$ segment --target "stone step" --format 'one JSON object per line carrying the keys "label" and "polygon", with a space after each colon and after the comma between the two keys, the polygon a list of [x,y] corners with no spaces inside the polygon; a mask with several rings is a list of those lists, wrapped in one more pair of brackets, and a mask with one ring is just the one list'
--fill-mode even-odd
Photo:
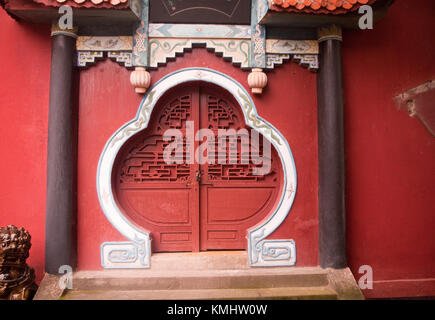
{"label": "stone step", "polygon": [[234,270],[188,270],[166,271],[150,269],[146,270],[115,270],[93,271],[78,271],[73,274],[73,290],[143,290],[214,289],[244,289],[267,288],[294,287],[319,287],[328,285],[328,277],[327,272],[319,268],[250,268],[252,269]]}
{"label": "stone step", "polygon": [[245,269],[250,269],[248,259],[248,255],[246,251],[208,251],[206,252],[189,252],[167,253],[153,253],[151,256],[151,269],[155,269],[168,271],[189,270],[221,270],[238,269],[236,270]]}
{"label": "stone step", "polygon": [[36,300],[53,299],[101,300],[118,299],[177,300],[216,299],[350,299],[361,299],[362,295],[349,269],[335,270],[316,267],[286,267],[264,268],[249,267],[247,253],[235,251],[218,252],[187,253],[158,253],[152,255],[151,269],[109,269],[97,271],[77,271],[73,273],[73,286],[71,290],[59,290],[59,280],[60,276],[50,275],[45,276],[35,297]]}
{"label": "stone step", "polygon": [[334,300],[338,298],[337,293],[332,289],[328,287],[305,287],[301,288],[287,287],[280,287],[278,288],[263,288],[241,289],[206,289],[176,290],[82,290],[75,290],[67,291],[60,299],[69,300],[234,300],[277,299],[304,300]]}

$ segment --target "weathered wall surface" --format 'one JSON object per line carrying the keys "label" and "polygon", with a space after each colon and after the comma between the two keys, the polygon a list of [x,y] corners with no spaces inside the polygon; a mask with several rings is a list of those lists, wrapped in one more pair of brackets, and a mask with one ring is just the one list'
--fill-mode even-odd
{"label": "weathered wall surface", "polygon": [[435,78],[435,45],[433,38],[435,3],[431,0],[415,2],[398,0],[390,9],[386,18],[378,23],[373,30],[345,32],[343,46],[345,107],[347,202],[348,260],[355,277],[359,277],[358,270],[361,265],[371,265],[374,273],[374,288],[363,292],[368,297],[419,295],[435,295],[435,242],[433,234],[435,227],[435,140],[417,119],[410,118],[405,110],[397,110],[392,97],[402,92]]}
{"label": "weathered wall surface", "polygon": [[12,224],[26,228],[32,236],[32,246],[28,263],[35,268],[38,281],[42,278],[44,266],[45,203],[46,177],[46,156],[50,63],[51,45],[49,27],[16,22],[4,10],[0,10],[0,40],[2,44],[0,52],[0,118],[2,122],[0,131],[0,226]]}

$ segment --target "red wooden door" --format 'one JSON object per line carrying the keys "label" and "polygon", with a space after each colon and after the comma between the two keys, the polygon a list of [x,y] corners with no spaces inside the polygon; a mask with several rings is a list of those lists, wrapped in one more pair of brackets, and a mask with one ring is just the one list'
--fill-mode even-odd
{"label": "red wooden door", "polygon": [[[225,91],[215,86],[198,84],[190,84],[175,88],[167,93],[156,105],[147,129],[136,135],[127,142],[119,153],[114,165],[113,178],[114,189],[119,206],[133,222],[152,233],[152,251],[185,251],[246,249],[246,230],[260,222],[272,211],[279,194],[282,176],[280,164],[276,152],[272,149],[272,168],[268,174],[257,176],[252,173],[253,163],[241,164],[242,150],[241,143],[248,141],[241,136],[237,138],[237,152],[233,152],[231,159],[236,159],[235,163],[228,164],[230,139],[226,140],[227,148],[219,151],[227,154],[226,163],[218,163],[218,129],[248,129],[246,139],[250,137],[249,129],[245,124],[243,114],[233,97]],[[172,141],[163,141],[163,133],[168,129],[179,129],[183,135],[183,163],[168,164],[163,160],[164,149]],[[190,130],[197,134],[199,129],[209,129],[217,139],[214,143],[216,149],[215,163],[202,162],[208,155],[207,151],[198,152],[200,142],[186,138],[186,124],[193,124]],[[189,156],[193,156],[195,151],[200,155],[194,163],[188,164]]]}

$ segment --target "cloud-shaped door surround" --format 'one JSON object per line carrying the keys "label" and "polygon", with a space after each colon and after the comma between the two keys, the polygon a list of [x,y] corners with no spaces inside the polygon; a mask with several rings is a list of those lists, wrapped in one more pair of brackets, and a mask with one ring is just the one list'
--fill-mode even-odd
{"label": "cloud-shaped door surround", "polygon": [[261,223],[248,231],[248,250],[250,266],[290,266],[296,263],[296,250],[294,241],[289,239],[277,240],[267,240],[268,236],[284,221],[291,209],[295,196],[297,181],[296,169],[291,150],[286,140],[279,131],[258,115],[254,104],[249,94],[240,83],[228,76],[214,70],[202,68],[191,68],[180,70],[170,74],[158,81],[148,92],[141,103],[136,117],[116,131],[108,141],[101,155],[97,171],[97,191],[101,207],[108,220],[121,234],[131,241],[129,242],[106,242],[102,244],[101,249],[102,266],[106,268],[145,268],[150,267],[151,254],[150,233],[140,228],[123,215],[117,205],[113,195],[111,181],[113,165],[118,152],[126,141],[135,134],[147,128],[151,114],[156,103],[165,92],[173,87],[183,83],[194,81],[200,81],[212,83],[225,89],[232,94],[242,108],[246,124],[260,133],[273,144],[279,155],[282,165],[284,178],[282,192],[279,202],[274,211]]}

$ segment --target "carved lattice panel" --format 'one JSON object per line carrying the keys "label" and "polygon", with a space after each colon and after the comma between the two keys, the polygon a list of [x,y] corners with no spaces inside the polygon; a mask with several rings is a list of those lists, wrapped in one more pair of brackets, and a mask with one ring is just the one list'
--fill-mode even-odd
{"label": "carved lattice panel", "polygon": [[[245,249],[246,243],[245,238],[247,229],[258,223],[272,212],[279,194],[282,176],[280,162],[276,151],[271,147],[271,155],[262,159],[270,164],[270,170],[264,171],[264,174],[254,173],[255,168],[259,169],[261,165],[253,163],[252,158],[253,153],[257,153],[260,157],[264,156],[263,139],[260,135],[258,147],[252,143],[252,130],[245,125],[243,113],[234,98],[225,92],[210,88],[203,88],[201,92],[200,117],[200,127],[212,130],[216,137],[214,141],[216,153],[215,163],[206,163],[201,166],[200,211],[200,224],[201,250],[218,249]],[[227,160],[223,163],[218,162],[219,155],[225,155]],[[232,133],[228,136],[217,134],[223,130]]]}
{"label": "carved lattice panel", "polygon": [[193,204],[197,201],[197,193],[191,184],[195,171],[193,167],[185,162],[181,163],[166,163],[164,159],[164,150],[173,140],[165,141],[163,135],[167,129],[179,129],[183,134],[182,148],[184,157],[189,149],[188,142],[185,136],[187,121],[194,121],[192,113],[193,108],[198,108],[196,88],[186,87],[171,92],[165,97],[161,99],[152,115],[148,128],[134,136],[128,141],[120,152],[115,164],[113,177],[117,198],[126,215],[139,225],[151,232],[153,251],[190,251],[194,249],[198,235],[198,211]]}
{"label": "carved lattice panel", "polygon": [[[169,92],[157,104],[153,112],[148,128],[132,137],[124,146],[115,162],[113,174],[113,184],[118,202],[126,215],[139,225],[151,232],[153,251],[194,251],[212,249],[244,249],[246,245],[246,230],[264,219],[274,208],[281,181],[280,161],[276,160],[276,152],[272,149],[271,168],[266,174],[254,174],[254,169],[260,167],[249,160],[251,129],[246,127],[241,109],[228,93],[214,86],[186,85]],[[212,144],[215,149],[215,163],[189,163],[191,152],[197,150],[202,142],[186,138],[188,122],[193,125],[194,133],[199,129],[208,129],[216,138]],[[183,134],[182,145],[182,163],[167,164],[164,160],[164,150],[173,140],[165,141],[162,136],[167,129],[178,129]],[[235,138],[225,137],[225,148],[218,144],[223,142],[218,137],[220,130],[234,130],[241,133]],[[218,161],[219,155],[225,155],[226,162],[222,163]],[[262,155],[263,147],[261,142],[257,151]]]}
{"label": "carved lattice panel", "polygon": [[[264,156],[263,142],[260,138],[258,146],[251,144],[251,129],[245,126],[243,116],[240,111],[232,104],[226,100],[217,97],[213,95],[206,95],[207,117],[206,126],[215,133],[216,139],[214,144],[216,152],[216,162],[218,162],[219,155],[223,155],[226,159],[225,163],[210,164],[206,165],[206,175],[209,180],[218,181],[263,181],[267,177],[272,178],[274,172],[271,171],[266,174],[254,174],[254,167],[260,167],[252,162],[251,156],[253,151],[256,151],[259,156]],[[219,136],[219,132],[223,130],[235,133],[236,137]],[[264,160],[272,163],[271,157],[265,157]]]}

